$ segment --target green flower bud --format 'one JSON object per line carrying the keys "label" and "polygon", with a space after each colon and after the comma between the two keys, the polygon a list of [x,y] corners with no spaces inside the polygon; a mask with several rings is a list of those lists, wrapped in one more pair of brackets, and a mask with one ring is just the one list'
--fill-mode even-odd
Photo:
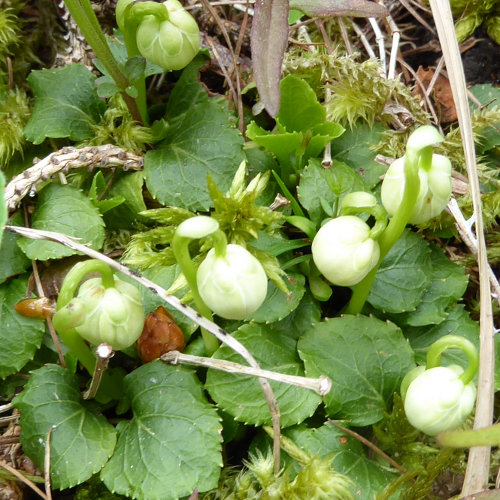
{"label": "green flower bud", "polygon": [[[419,168],[418,172],[420,184],[417,200],[410,218],[408,222],[414,224],[421,224],[440,214],[447,204],[450,198],[452,190],[451,181],[451,163],[445,156],[433,154],[430,170]],[[382,203],[389,215],[394,215],[399,207],[403,198],[405,184],[404,163],[404,157],[394,161],[388,169],[382,184],[381,193]]]}
{"label": "green flower bud", "polygon": [[319,230],[314,239],[311,247],[314,262],[321,273],[333,284],[343,286],[355,285],[365,277],[377,263],[380,255],[380,251],[378,243],[370,237],[370,228],[366,223],[356,216],[342,216],[328,222]]}
{"label": "green flower bud", "polygon": [[260,262],[244,248],[239,245],[227,244],[225,256],[216,256],[215,248],[210,251],[199,267],[197,273],[197,284],[201,298],[212,311],[223,318],[241,320],[246,318],[258,309],[263,303],[267,293],[267,276]]}
{"label": "green flower bud", "polygon": [[[152,15],[144,15],[139,21],[136,34],[137,47],[142,56],[151,62],[160,66],[167,70],[178,70],[184,68],[194,57],[198,53],[200,45],[200,36],[199,29],[195,20],[182,6],[178,0],[168,0],[161,4],[165,9],[164,16]],[[124,8],[119,11],[120,16],[123,16]]]}
{"label": "green flower bud", "polygon": [[404,402],[405,412],[409,422],[416,428],[428,435],[434,436],[441,432],[455,429],[462,424],[474,408],[476,389],[473,383],[464,384],[459,378],[464,370],[459,366],[453,365],[446,367],[440,366],[428,369],[419,375],[409,384]]}
{"label": "green flower bud", "polygon": [[101,278],[89,279],[81,285],[77,297],[71,300],[65,308],[76,306],[79,311],[85,310],[85,316],[83,322],[75,326],[75,330],[86,340],[93,344],[97,345],[105,342],[111,345],[114,350],[120,350],[130,346],[138,339],[142,331],[144,322],[144,314],[140,291],[134,286],[115,278],[115,286],[106,288],[102,284]]}

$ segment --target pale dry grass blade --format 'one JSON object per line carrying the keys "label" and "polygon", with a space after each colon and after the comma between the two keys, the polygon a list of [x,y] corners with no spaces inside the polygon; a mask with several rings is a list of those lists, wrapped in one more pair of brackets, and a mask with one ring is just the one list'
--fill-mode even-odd
{"label": "pale dry grass blade", "polygon": [[[463,67],[458,44],[455,34],[453,19],[448,0],[429,0],[448,73],[457,112],[459,125],[462,138],[474,210],[478,248],[478,260],[480,279],[480,364],[478,380],[478,390],[474,428],[482,428],[492,425],[494,384],[494,331],[492,317],[491,293],[488,272],[488,263],[484,236],[479,183],[477,173],[472,127],[467,98],[467,91]],[[490,458],[490,447],[473,447],[470,451],[462,493],[463,497],[486,489],[488,482]]]}

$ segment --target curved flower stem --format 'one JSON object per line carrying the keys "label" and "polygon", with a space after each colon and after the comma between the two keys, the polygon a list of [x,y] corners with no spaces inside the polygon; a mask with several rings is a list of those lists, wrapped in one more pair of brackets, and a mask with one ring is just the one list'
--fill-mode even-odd
{"label": "curved flower stem", "polygon": [[432,344],[427,353],[427,369],[428,369],[440,366],[441,362],[441,356],[444,351],[449,348],[457,348],[464,352],[468,359],[468,364],[467,368],[459,378],[463,382],[464,386],[471,382],[477,374],[479,363],[479,358],[477,350],[473,344],[463,337],[454,335],[447,335],[442,337]]}
{"label": "curved flower stem", "polygon": [[124,99],[134,119],[140,123],[144,123],[146,117],[143,116],[144,110],[140,111],[135,100],[126,93],[126,89],[131,85],[127,78],[122,72],[107,43],[101,28],[90,3],[89,0],[65,0],[65,4],[74,20],[80,29],[86,40],[92,48],[94,52],[110,74],[116,84],[120,89]]}
{"label": "curved flower stem", "polygon": [[101,273],[102,283],[105,288],[113,287],[115,283],[112,269],[106,264],[99,260],[91,259],[77,264],[72,268],[65,278],[58,297],[57,304],[57,311],[52,320],[54,327],[59,334],[64,343],[77,358],[87,370],[92,375],[95,368],[96,360],[95,356],[87,345],[75,329],[75,307],[66,307],[74,297],[77,288],[80,284],[83,278],[90,273],[97,272]]}
{"label": "curved flower stem", "polygon": [[[178,230],[174,236],[172,243],[172,247],[174,255],[189,286],[198,312],[211,321],[213,321],[212,312],[202,299],[199,293],[196,278],[196,270],[191,258],[189,250],[189,243],[192,238],[180,235]],[[219,347],[217,339],[202,327],[201,331],[207,353],[210,357]]]}
{"label": "curved flower stem", "polygon": [[369,274],[359,283],[354,287],[353,294],[345,310],[346,314],[356,314],[360,313],[365,303],[379,267],[385,257],[396,242],[401,236],[411,215],[418,196],[420,183],[418,172],[419,157],[423,154],[426,158],[428,154],[427,150],[430,150],[432,155],[432,147],[428,146],[419,151],[408,149],[405,155],[404,171],[405,177],[405,182],[404,191],[401,204],[385,229],[379,237],[378,241],[380,248],[380,256],[379,261]]}

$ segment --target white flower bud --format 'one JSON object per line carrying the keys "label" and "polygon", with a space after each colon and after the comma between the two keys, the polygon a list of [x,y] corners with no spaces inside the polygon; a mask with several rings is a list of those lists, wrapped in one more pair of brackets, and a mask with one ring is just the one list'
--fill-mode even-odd
{"label": "white flower bud", "polygon": [[199,267],[197,273],[197,284],[200,296],[209,308],[216,314],[227,319],[243,320],[258,309],[263,303],[267,293],[267,276],[259,261],[240,245],[228,244],[226,248],[226,255],[217,257],[213,248],[206,257]]}
{"label": "white flower bud", "polygon": [[405,413],[409,421],[414,427],[428,435],[434,436],[441,432],[455,429],[464,422],[473,409],[475,401],[476,389],[472,382],[466,385],[459,378],[464,370],[459,366],[453,365],[446,367],[440,366],[426,370],[416,377],[410,384],[407,390],[404,402]]}
{"label": "white flower bud", "polygon": [[366,223],[356,216],[342,216],[328,222],[319,230],[314,239],[311,248],[314,262],[321,273],[333,284],[343,286],[355,285],[365,277],[377,263],[380,255],[380,251],[378,243],[370,237],[370,228]]}
{"label": "white flower bud", "polygon": [[86,315],[83,323],[75,327],[76,331],[85,339],[93,344],[98,345],[105,342],[111,345],[114,350],[120,350],[130,346],[138,339],[142,331],[144,322],[144,314],[140,291],[134,286],[115,278],[115,287],[103,288],[101,277],[90,279],[81,285],[77,298],[70,302],[74,302],[84,307]]}

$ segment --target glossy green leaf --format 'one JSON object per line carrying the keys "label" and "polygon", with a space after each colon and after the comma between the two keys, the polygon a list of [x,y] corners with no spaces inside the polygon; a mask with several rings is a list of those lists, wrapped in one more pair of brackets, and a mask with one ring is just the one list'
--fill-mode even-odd
{"label": "glossy green leaf", "polygon": [[175,367],[158,361],[145,364],[124,378],[124,388],[131,402],[133,417],[130,421],[124,421],[118,426],[119,435],[115,453],[101,473],[101,478],[110,490],[140,500],[174,500],[191,494],[196,487],[201,492],[216,488],[222,463],[221,450],[221,425],[216,411],[207,401],[201,385],[193,371],[182,367]]}
{"label": "glossy green leaf", "polygon": [[[233,416],[236,420],[254,425],[271,424],[271,416],[260,385],[257,378],[211,370],[207,373],[206,387],[214,401],[226,412]],[[262,368],[292,375],[304,375],[303,367],[296,351],[296,341],[287,335],[272,331],[264,325],[244,325],[232,335],[250,351]],[[321,400],[317,394],[309,390],[278,382],[270,381],[280,409],[281,421],[281,426],[286,427],[301,422],[313,414]],[[246,364],[242,357],[224,344],[214,354],[215,358]]]}
{"label": "glossy green leaf", "polygon": [[408,343],[397,326],[388,322],[384,322],[373,317],[347,315],[338,318],[328,319],[314,325],[299,339],[298,346],[299,355],[304,362],[307,376],[316,377],[323,375],[329,376],[333,382],[332,391],[323,397],[329,417],[349,420],[353,425],[366,426],[381,420],[393,393],[398,390],[402,379],[410,369],[414,368],[413,353]]}
{"label": "glossy green leaf", "polygon": [[338,160],[344,162],[359,173],[368,187],[372,188],[381,182],[380,176],[384,174],[387,169],[375,161],[376,154],[369,146],[374,145],[380,141],[382,132],[386,129],[380,124],[376,124],[372,127],[358,122],[352,130],[347,129],[339,138],[332,142],[332,155]]}
{"label": "glossy green leaf", "polygon": [[139,213],[147,209],[143,196],[144,172],[126,172],[116,180],[109,191],[109,197],[114,198],[123,198],[124,202],[108,211],[104,217],[107,228],[120,229],[128,229],[142,219]]}
{"label": "glossy green leaf", "polygon": [[[31,265],[31,261],[21,252],[19,250],[17,243],[20,238],[20,236],[5,230],[1,236],[0,253],[0,283],[4,282],[8,278],[22,273],[28,269]],[[21,213],[20,213],[8,220],[8,225],[22,225],[24,221]]]}
{"label": "glossy green leaf", "polygon": [[103,214],[116,207],[122,204],[125,200],[125,198],[121,196],[111,197],[104,199],[100,199],[102,195],[106,193],[106,182],[103,174],[100,170],[94,177],[92,183],[88,196],[91,201],[101,214]]}
{"label": "glossy green leaf", "polygon": [[460,299],[467,288],[468,280],[468,275],[466,275],[464,268],[449,260],[442,251],[433,245],[431,245],[432,279],[431,284],[423,296],[415,311],[409,313],[405,316],[404,321],[411,326],[422,326],[432,324],[438,324],[446,318],[448,314],[447,309],[450,305]]}
{"label": "glossy green leaf", "polygon": [[378,463],[367,457],[360,442],[353,437],[346,434],[330,423],[326,423],[320,428],[310,428],[303,426],[293,427],[285,431],[285,435],[290,438],[302,449],[312,454],[322,457],[331,456],[334,469],[340,473],[347,475],[353,481],[352,492],[354,497],[366,500],[375,500],[378,493],[396,477],[394,473],[385,468],[382,463]]}
{"label": "glossy green leaf", "polygon": [[[453,305],[446,311],[447,315],[445,320],[436,325],[425,325],[417,327],[403,327],[403,332],[410,342],[411,346],[415,353],[415,357],[418,364],[425,364],[427,352],[430,346],[440,338],[451,333],[455,335],[463,336],[477,347],[479,347],[479,326],[477,322],[472,320],[463,305]],[[457,364],[465,368],[468,362],[466,356],[461,350],[455,349],[448,349],[442,353],[442,365],[446,366],[452,364]]]}
{"label": "glossy green leaf", "polygon": [[328,169],[322,168],[320,160],[316,159],[311,159],[301,174],[300,183],[297,189],[298,198],[301,204],[308,212],[311,219],[317,223],[321,222],[327,215],[321,204],[325,202],[334,208],[334,215],[338,215],[340,208],[340,202],[345,195],[353,191],[362,191],[366,190],[366,186],[359,174],[344,163],[339,161],[334,160],[332,166]]}
{"label": "glossy green leaf", "polygon": [[68,138],[74,141],[80,141],[94,137],[94,126],[100,122],[106,104],[98,96],[94,85],[95,77],[84,65],[72,64],[64,67],[47,70],[32,71],[28,78],[28,82],[35,96],[35,104],[32,115],[25,128],[25,134],[27,139],[35,144],[41,144],[45,138]]}
{"label": "glossy green leaf", "polygon": [[428,244],[421,236],[406,230],[384,259],[377,273],[368,297],[368,302],[377,309],[384,312],[395,313],[401,313],[416,310],[426,292],[431,284],[433,275],[431,258],[430,257],[431,251]]}
{"label": "glossy green leaf", "polygon": [[228,112],[225,107],[212,101],[207,101],[192,106],[183,114],[172,120],[166,139],[160,143],[158,149],[148,152],[145,157],[145,166],[146,184],[152,195],[164,204],[194,210],[206,210],[212,206],[207,187],[207,173],[209,173],[220,190],[224,192],[228,189],[238,166],[244,158],[242,147],[243,139],[237,130],[231,125]]}
{"label": "glossy green leaf", "polygon": [[268,289],[265,301],[262,305],[255,313],[251,315],[250,320],[260,323],[272,323],[280,320],[284,318],[294,310],[299,304],[305,292],[305,277],[300,274],[289,274],[285,280],[285,283],[290,293],[289,295],[278,289],[272,282],[268,282]]}
{"label": "glossy green leaf", "polygon": [[116,432],[113,426],[101,415],[92,410],[92,403],[84,401],[81,396],[78,378],[68,370],[56,365],[50,364],[32,372],[23,392],[15,398],[13,404],[20,411],[21,417],[20,422],[22,430],[20,439],[24,451],[39,467],[43,468],[45,453],[45,445],[49,429],[53,428],[51,435],[50,465],[52,486],[58,489],[64,489],[84,482],[101,469],[113,452],[116,441]]}
{"label": "glossy green leaf", "polygon": [[[68,185],[49,184],[40,192],[35,210],[32,219],[32,228],[58,232],[81,239],[80,243],[89,244],[91,248],[100,249],[104,240],[104,224],[98,210],[87,197],[77,189]],[[75,254],[73,250],[54,242],[24,238],[19,241],[18,245],[30,259],[43,260],[58,258]]]}
{"label": "glossy green leaf", "polygon": [[15,304],[26,297],[28,282],[27,278],[17,278],[0,285],[0,343],[2,347],[0,351],[0,378],[4,378],[11,374],[15,373],[33,358],[42,341],[45,330],[45,321],[23,316],[17,313],[14,309]]}

